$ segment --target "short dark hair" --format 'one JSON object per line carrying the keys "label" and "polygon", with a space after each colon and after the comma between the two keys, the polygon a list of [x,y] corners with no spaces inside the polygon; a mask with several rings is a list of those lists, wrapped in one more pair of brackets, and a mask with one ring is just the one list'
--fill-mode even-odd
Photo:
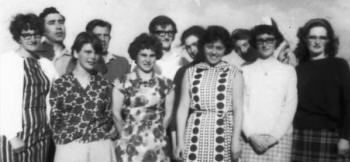
{"label": "short dark hair", "polygon": [[157,60],[161,58],[163,54],[162,49],[162,45],[159,39],[156,37],[152,35],[146,33],[142,33],[133,40],[133,41],[129,46],[128,51],[129,55],[132,60],[136,61],[137,56],[138,52],[144,49],[149,49],[154,51],[156,56],[156,58]]}
{"label": "short dark hair", "polygon": [[92,32],[96,26],[107,27],[110,32],[112,28],[112,25],[108,22],[101,19],[95,19],[93,20],[92,20],[87,24],[85,30],[86,28],[86,32],[92,33]]}
{"label": "short dark hair", "polygon": [[48,7],[46,8],[39,14],[39,18],[43,21],[44,21],[45,17],[50,14],[56,13],[61,15],[63,18],[65,22],[65,17],[54,7]]}
{"label": "short dark hair", "polygon": [[327,36],[329,40],[325,47],[325,54],[329,57],[334,57],[337,53],[338,52],[339,40],[337,36],[336,36],[332,26],[331,26],[330,22],[325,19],[321,18],[314,18],[316,19],[312,19],[305,23],[304,27],[299,28],[297,35],[299,41],[296,48],[294,52],[296,56],[299,60],[301,62],[309,61],[310,59],[310,53],[308,49],[306,40],[308,35],[310,31],[313,27],[323,27],[325,28],[327,32]]}
{"label": "short dark hair", "polygon": [[103,49],[102,44],[99,38],[95,35],[91,33],[86,32],[83,32],[79,33],[75,39],[75,40],[71,48],[72,54],[75,51],[79,52],[84,45],[90,43],[95,51],[95,53],[102,55],[102,53]]}
{"label": "short dark hair", "polygon": [[258,25],[254,27],[253,28],[251,31],[251,38],[249,42],[250,43],[252,47],[257,48],[256,39],[258,35],[266,34],[273,35],[275,37],[276,41],[276,47],[278,47],[280,43],[282,43],[284,39],[283,35],[280,32],[276,27],[269,25],[265,25],[266,24],[262,25]]}
{"label": "short dark hair", "polygon": [[11,22],[10,25],[9,29],[12,35],[12,37],[17,43],[19,40],[23,30],[33,30],[38,34],[42,35],[43,33],[43,31],[41,27],[41,22],[39,18],[35,14],[31,13],[27,14],[17,14]]}
{"label": "short dark hair", "polygon": [[172,25],[172,26],[174,29],[174,33],[177,33],[177,28],[175,22],[170,18],[164,15],[159,15],[161,16],[158,16],[152,19],[150,23],[148,28],[150,33],[153,34],[155,34],[156,30],[157,29],[155,29],[157,25],[164,26],[168,25]]}
{"label": "short dark hair", "polygon": [[194,26],[192,26],[184,31],[181,36],[180,41],[181,39],[181,45],[184,45],[185,44],[185,40],[190,36],[193,35],[197,37],[199,39],[201,39],[202,35],[204,34],[205,30],[203,27],[196,25]]}
{"label": "short dark hair", "polygon": [[239,40],[248,40],[248,42],[251,38],[251,35],[250,30],[246,29],[238,28],[239,29],[235,29],[231,34],[231,40],[233,45],[235,45],[235,43]]}
{"label": "short dark hair", "polygon": [[194,63],[204,62],[206,58],[205,59],[204,49],[204,45],[208,43],[211,43],[217,41],[221,41],[225,47],[226,48],[225,53],[225,55],[231,52],[232,48],[230,36],[229,32],[223,27],[221,26],[209,26],[205,31],[205,32],[200,40],[198,45],[199,53],[195,56]]}

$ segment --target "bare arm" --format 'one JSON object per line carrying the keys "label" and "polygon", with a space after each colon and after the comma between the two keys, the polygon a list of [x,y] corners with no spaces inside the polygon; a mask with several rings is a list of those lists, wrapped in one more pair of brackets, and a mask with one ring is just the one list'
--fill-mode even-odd
{"label": "bare arm", "polygon": [[112,107],[114,118],[115,124],[118,132],[120,133],[122,132],[122,128],[124,124],[124,122],[121,115],[122,109],[123,104],[125,96],[115,87],[113,88],[112,103]]}
{"label": "bare arm", "polygon": [[174,91],[172,88],[166,97],[165,104],[166,111],[165,112],[164,120],[163,125],[165,130],[167,128],[172,119],[172,114],[174,103],[173,105],[174,101]]}
{"label": "bare arm", "polygon": [[233,152],[234,154],[238,152],[240,152],[240,143],[239,141],[242,128],[242,122],[243,116],[242,118],[243,112],[242,114],[243,104],[243,77],[241,72],[237,72],[235,75],[233,87],[233,106],[234,114],[233,118],[234,124],[234,131],[232,137],[232,146]]}
{"label": "bare arm", "polygon": [[185,130],[186,122],[188,115],[190,103],[189,84],[187,80],[186,80],[188,73],[186,70],[185,77],[184,76],[182,80],[181,95],[181,96],[179,104],[177,111],[176,120],[177,124],[177,128],[178,146],[179,146],[183,147],[185,142],[184,140],[184,136]]}

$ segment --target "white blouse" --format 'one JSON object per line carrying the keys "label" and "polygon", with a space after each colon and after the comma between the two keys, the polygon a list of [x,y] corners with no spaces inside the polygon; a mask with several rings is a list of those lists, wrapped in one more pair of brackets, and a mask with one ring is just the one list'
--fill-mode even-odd
{"label": "white blouse", "polygon": [[280,139],[283,135],[292,133],[292,123],[295,113],[297,105],[297,79],[295,70],[292,66],[286,65],[273,58],[270,58],[265,60],[259,59],[255,62],[249,65],[242,67],[245,84],[243,114],[243,127],[242,127],[244,134],[248,137],[254,134],[267,134],[271,135],[277,139]]}

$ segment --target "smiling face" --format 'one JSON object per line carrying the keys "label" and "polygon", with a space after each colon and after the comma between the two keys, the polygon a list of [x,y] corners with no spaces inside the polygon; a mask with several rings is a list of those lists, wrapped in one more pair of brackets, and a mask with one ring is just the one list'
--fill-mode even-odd
{"label": "smiling face", "polygon": [[81,51],[74,51],[74,56],[77,60],[77,66],[79,66],[83,69],[87,71],[91,71],[94,70],[97,64],[98,58],[99,60],[100,55],[96,54],[94,49],[93,48],[91,43],[86,43],[88,44],[84,44],[80,50]]}
{"label": "smiling face", "polygon": [[318,26],[311,28],[306,39],[308,49],[312,57],[319,56],[319,55],[324,53],[326,49],[326,46],[329,40],[328,36],[327,35],[327,30],[323,27],[319,26]]}
{"label": "smiling face", "polygon": [[52,14],[48,14],[44,19],[44,34],[48,40],[49,40],[52,42],[62,43],[64,41],[66,34],[65,25],[65,21],[62,15],[61,15],[57,13],[50,13]]}
{"label": "smiling face", "polygon": [[271,34],[264,33],[256,36],[256,42],[257,50],[259,51],[261,58],[268,58],[272,56],[275,50],[276,46],[276,41],[277,43],[275,36],[274,36]]}
{"label": "smiling face", "polygon": [[136,63],[139,69],[144,72],[147,73],[153,71],[154,66],[156,61],[156,55],[154,51],[150,49],[141,49],[137,54],[136,59]]}
{"label": "smiling face", "polygon": [[169,51],[171,47],[171,45],[174,40],[175,34],[174,27],[170,24],[164,26],[158,25],[155,26],[155,36],[161,41],[162,45],[162,49],[166,51]]}
{"label": "smiling face", "polygon": [[204,44],[204,53],[206,60],[206,62],[212,65],[215,65],[219,63],[224,55],[225,55],[226,48],[221,40],[218,40],[213,42]]}
{"label": "smiling face", "polygon": [[36,31],[30,29],[28,30],[22,30],[21,35],[18,42],[25,50],[32,52],[36,51],[39,47],[40,45],[41,35],[36,32]]}

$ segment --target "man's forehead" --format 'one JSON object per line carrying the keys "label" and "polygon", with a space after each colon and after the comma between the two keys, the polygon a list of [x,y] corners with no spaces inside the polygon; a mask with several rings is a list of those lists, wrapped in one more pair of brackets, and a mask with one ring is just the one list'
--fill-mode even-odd
{"label": "man's forehead", "polygon": [[108,27],[106,26],[95,26],[92,31],[94,33],[102,33],[106,32],[109,33],[110,32]]}
{"label": "man's forehead", "polygon": [[155,28],[157,30],[173,30],[173,26],[170,24],[163,24],[161,25],[156,25]]}
{"label": "man's forehead", "polygon": [[64,19],[62,15],[58,13],[50,13],[52,14],[48,14],[45,18],[45,21],[58,20],[63,20]]}

